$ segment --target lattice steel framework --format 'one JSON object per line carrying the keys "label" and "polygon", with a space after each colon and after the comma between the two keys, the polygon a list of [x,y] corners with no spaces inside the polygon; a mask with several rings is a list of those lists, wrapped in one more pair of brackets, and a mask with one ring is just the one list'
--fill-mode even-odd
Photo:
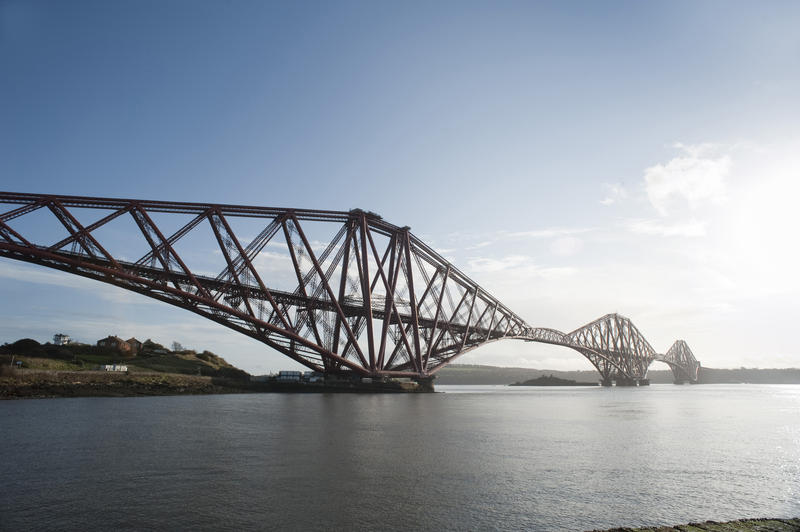
{"label": "lattice steel framework", "polygon": [[537,328],[526,331],[526,340],[569,347],[583,354],[596,368],[605,382],[613,381],[631,383],[646,380],[649,365],[655,360],[665,362],[672,368],[676,381],[685,380],[696,382],[700,365],[697,361],[686,343],[679,339],[665,355],[657,353],[629,318],[616,314],[608,314],[569,333],[565,333],[553,329]]}
{"label": "lattice steel framework", "polygon": [[639,380],[645,379],[650,363],[658,357],[655,351],[639,331],[628,318],[615,314],[608,314],[572,332],[568,336],[574,345],[578,345],[592,353],[596,353],[597,363],[591,355],[585,354],[596,366],[604,378],[609,378],[613,376],[616,369],[616,375],[630,379]]}
{"label": "lattice steel framework", "polygon": [[[546,328],[533,328],[403,227],[392,225],[375,214],[356,209],[348,212],[47,195],[0,192],[0,204],[19,205],[0,213],[0,256],[50,267],[131,290],[193,312],[256,339],[312,369],[329,373],[352,372],[365,376],[428,377],[460,355],[483,344],[508,337],[567,346],[584,354],[604,377],[644,378],[650,362],[659,357],[628,319],[611,314],[568,334]],[[201,231],[211,234],[224,265],[216,276],[190,269],[178,247]],[[109,253],[115,235],[106,228],[127,217],[132,220],[145,253],[134,260],[121,253]],[[24,221],[43,212],[54,218],[63,234],[55,237]],[[259,220],[258,231],[247,243],[230,225],[235,219]],[[672,366],[693,363],[689,347],[665,361]],[[181,217],[181,226],[168,234],[156,217]],[[294,288],[276,289],[272,277],[291,272]],[[310,225],[327,228],[321,241],[310,238],[306,230]],[[278,274],[272,263],[283,265]]]}
{"label": "lattice steel framework", "polygon": [[[403,227],[393,226],[372,213],[356,210],[344,212],[7,193],[0,193],[0,203],[22,205],[0,215],[0,256],[44,265],[132,290],[191,311],[257,339],[310,368],[327,372],[350,370],[363,375],[423,376],[432,374],[455,357],[489,341],[520,336],[526,328],[525,322]],[[210,228],[226,266],[215,276],[201,275],[189,269],[175,245],[203,227]],[[140,259],[127,261],[112,255],[96,235],[102,227],[123,216],[131,216],[149,250]],[[266,246],[282,248],[282,257],[290,267],[296,280],[294,291],[270,288],[270,278],[255,266]],[[15,222],[40,210],[49,211],[66,230],[67,236],[57,240],[35,239],[14,229]],[[238,217],[263,219],[263,228],[249,243],[242,242],[228,221]],[[308,223],[320,223],[337,228],[333,237],[320,248],[309,240],[303,227]],[[167,236],[153,220],[155,213],[191,215],[189,221]],[[72,212],[76,209],[101,211],[94,221],[83,225]]]}
{"label": "lattice steel framework", "polygon": [[672,370],[676,383],[687,382],[697,382],[699,376],[700,364],[695,357],[688,345],[684,340],[677,340],[669,349],[666,354],[658,359],[668,364]]}

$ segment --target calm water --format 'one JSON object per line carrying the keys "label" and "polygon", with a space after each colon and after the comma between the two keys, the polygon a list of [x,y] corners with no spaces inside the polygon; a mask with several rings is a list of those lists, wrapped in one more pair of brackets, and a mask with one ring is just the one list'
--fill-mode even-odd
{"label": "calm water", "polygon": [[439,386],[444,393],[425,395],[243,395],[175,397],[53,399],[0,402],[0,480],[0,530],[172,529],[435,530],[571,530],[763,516],[800,516],[800,386],[715,385],[697,386],[655,385],[644,389],[538,388]]}

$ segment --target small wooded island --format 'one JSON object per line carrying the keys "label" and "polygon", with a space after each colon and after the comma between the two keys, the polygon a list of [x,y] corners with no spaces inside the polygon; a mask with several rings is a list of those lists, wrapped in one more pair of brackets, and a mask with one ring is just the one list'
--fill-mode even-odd
{"label": "small wooded island", "polygon": [[509,386],[598,386],[598,383],[579,382],[574,380],[564,379],[556,377],[552,375],[547,376],[543,375],[539,377],[520,382],[509,384]]}

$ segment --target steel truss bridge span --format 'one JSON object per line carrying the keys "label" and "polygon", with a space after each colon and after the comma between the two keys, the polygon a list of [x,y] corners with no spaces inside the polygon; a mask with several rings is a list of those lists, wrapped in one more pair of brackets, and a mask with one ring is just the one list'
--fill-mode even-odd
{"label": "steel truss bridge span", "polygon": [[[580,352],[598,369],[604,382],[633,383],[645,380],[650,362],[660,359],[672,368],[676,381],[697,381],[699,364],[686,343],[678,340],[664,355],[657,353],[628,318],[612,313],[569,333],[531,326],[410,232],[409,228],[392,225],[373,213],[360,210],[330,211],[0,192],[0,256],[53,268],[118,286],[194,312],[260,341],[309,368],[326,373],[354,373],[362,376],[428,378],[459,356],[486,343],[508,338],[565,346]],[[197,242],[205,237],[213,252],[198,254]]]}

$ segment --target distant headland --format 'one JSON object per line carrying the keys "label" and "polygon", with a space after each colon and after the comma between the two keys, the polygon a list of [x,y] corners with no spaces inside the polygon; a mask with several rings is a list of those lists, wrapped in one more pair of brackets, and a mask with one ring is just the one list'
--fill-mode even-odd
{"label": "distant headland", "polygon": [[[594,370],[583,370],[563,371],[516,367],[505,367],[470,364],[451,364],[437,373],[436,385],[507,385],[511,383],[520,383],[543,376],[551,375],[559,379],[597,383],[599,374]],[[737,384],[741,383],[760,384],[800,384],[800,368],[745,368],[725,369],[702,367],[699,376],[699,384]],[[651,369],[647,375],[652,384],[672,384],[674,379],[671,370],[666,369]]]}
{"label": "distant headland", "polygon": [[561,378],[553,376],[552,373],[546,376],[544,375],[531,379],[520,382],[511,383],[510,386],[598,386],[598,382],[579,382],[574,380]]}

